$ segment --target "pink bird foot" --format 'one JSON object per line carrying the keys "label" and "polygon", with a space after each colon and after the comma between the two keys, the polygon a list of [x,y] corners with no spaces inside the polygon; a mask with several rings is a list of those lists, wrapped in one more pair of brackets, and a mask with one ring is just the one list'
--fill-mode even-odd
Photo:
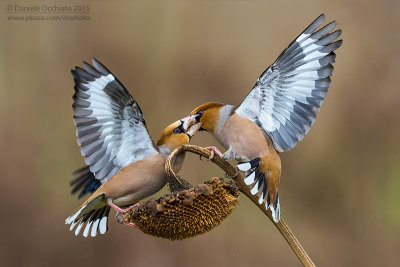
{"label": "pink bird foot", "polygon": [[118,212],[122,214],[127,212],[135,207],[139,206],[139,203],[137,203],[125,209],[123,209],[119,207],[113,203],[111,203],[113,202],[109,203],[109,207],[110,206],[116,210]]}
{"label": "pink bird foot", "polygon": [[113,203],[112,202],[108,204],[110,206],[116,210],[116,211],[122,215],[120,223],[122,223],[126,225],[130,226],[134,228],[138,228],[138,226],[131,222],[127,222],[123,214],[127,213],[128,211],[140,205],[137,203],[125,209],[123,209],[119,207]]}
{"label": "pink bird foot", "polygon": [[219,155],[221,158],[222,156],[222,154],[217,147],[213,146],[207,146],[209,147],[205,147],[205,149],[209,150],[211,154],[209,157],[209,160],[211,160],[214,156],[215,153]]}

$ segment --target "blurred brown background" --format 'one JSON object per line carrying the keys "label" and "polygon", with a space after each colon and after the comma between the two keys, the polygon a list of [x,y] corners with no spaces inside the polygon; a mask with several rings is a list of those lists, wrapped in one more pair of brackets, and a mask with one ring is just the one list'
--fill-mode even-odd
{"label": "blurred brown background", "polygon": [[[71,109],[73,86],[70,69],[95,57],[104,63],[130,91],[143,109],[151,136],[156,139],[167,124],[188,114],[193,107],[210,100],[239,104],[254,84],[259,75],[306,26],[323,11],[329,21],[336,19],[343,32],[344,45],[337,51],[337,60],[330,91],[313,128],[303,141],[291,152],[282,154],[283,172],[280,193],[283,216],[318,266],[394,266],[400,263],[400,136],[399,91],[400,2],[394,0],[372,1],[234,1],[108,1],[22,1],[4,0],[1,5],[3,16],[0,26],[0,191],[0,266],[300,266],[298,260],[278,232],[262,213],[243,196],[239,206],[219,227],[204,235],[189,240],[172,242],[144,235],[141,231],[122,226],[110,218],[110,231],[104,236],[93,238],[75,237],[63,221],[81,202],[69,193],[70,172],[84,165],[76,141]],[[61,5],[90,4],[90,21],[38,21],[18,22],[8,21],[6,9],[9,4],[56,4]],[[193,183],[199,183],[213,176],[223,176],[222,171],[193,155],[188,157],[181,174]],[[192,143],[203,145],[217,144],[209,135],[201,134],[192,139]]]}

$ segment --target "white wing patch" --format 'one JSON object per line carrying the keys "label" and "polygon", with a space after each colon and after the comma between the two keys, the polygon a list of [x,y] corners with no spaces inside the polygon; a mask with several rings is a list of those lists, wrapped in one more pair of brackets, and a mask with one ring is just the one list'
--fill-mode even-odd
{"label": "white wing patch", "polygon": [[332,64],[335,60],[335,50],[341,46],[342,40],[334,42],[341,35],[341,30],[329,32],[336,26],[336,22],[332,22],[316,31],[325,18],[321,15],[297,37],[269,68],[261,75],[254,87],[235,112],[240,115],[249,119],[258,124],[271,138],[277,151],[288,151],[301,141],[309,130],[316,118],[316,110],[321,106],[328,91],[333,68]]}
{"label": "white wing patch", "polygon": [[76,132],[78,139],[78,143],[81,147],[81,153],[85,158],[86,164],[90,166],[90,171],[95,174],[96,179],[100,180],[104,183],[121,169],[126,166],[134,162],[156,153],[158,153],[148,133],[142,113],[138,105],[129,93],[107,69],[93,58],[93,67],[87,63],[83,63],[84,69],[77,67],[72,71],[75,81],[75,89],[73,109],[74,109],[74,122],[76,126]]}

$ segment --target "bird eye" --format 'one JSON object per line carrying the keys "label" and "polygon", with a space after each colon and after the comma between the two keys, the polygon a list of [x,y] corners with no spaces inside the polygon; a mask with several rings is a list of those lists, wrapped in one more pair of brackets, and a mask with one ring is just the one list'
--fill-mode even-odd
{"label": "bird eye", "polygon": [[174,134],[178,134],[182,132],[181,131],[179,127],[175,128],[174,127],[173,132]]}

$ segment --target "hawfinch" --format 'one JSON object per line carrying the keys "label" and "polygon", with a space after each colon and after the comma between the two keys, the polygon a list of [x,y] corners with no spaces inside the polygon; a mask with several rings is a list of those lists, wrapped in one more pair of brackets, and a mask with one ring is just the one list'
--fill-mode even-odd
{"label": "hawfinch", "polygon": [[[73,97],[74,122],[76,126],[77,141],[88,167],[80,170],[75,174],[79,177],[74,182],[74,190],[84,189],[81,194],[94,192],[72,215],[65,220],[66,224],[71,224],[70,230],[74,229],[77,236],[85,224],[83,234],[86,238],[90,234],[93,238],[97,233],[104,234],[107,230],[107,219],[111,206],[119,213],[126,211],[120,208],[133,204],[159,191],[168,182],[164,167],[165,160],[172,150],[183,144],[188,144],[193,131],[197,131],[200,125],[191,127],[184,131],[183,125],[189,123],[181,120],[173,123],[164,130],[155,146],[147,130],[142,112],[137,103],[123,86],[101,63],[93,59],[94,67],[84,62],[83,69],[76,67],[72,72],[75,82],[75,93]],[[181,166],[184,156],[176,159],[175,167],[177,171]]]}
{"label": "hawfinch", "polygon": [[[323,13],[303,31],[280,55],[274,63],[262,73],[252,90],[239,106],[235,107],[230,105],[212,102],[204,104],[194,109],[189,117],[189,126],[198,123],[202,123],[201,129],[209,132],[218,140],[227,151],[221,156],[227,160],[233,158],[239,162],[238,169],[245,172],[245,183],[250,186],[252,195],[259,194],[259,204],[265,203],[265,208],[271,210],[274,221],[278,222],[280,218],[280,206],[278,192],[281,173],[281,163],[279,152],[288,151],[303,139],[304,135],[308,132],[316,117],[316,110],[320,108],[328,91],[333,71],[332,63],[336,60],[334,51],[342,45],[342,40],[334,41],[341,35],[341,30],[330,32],[336,26],[336,22],[331,22],[317,31],[324,19]],[[209,147],[216,152],[222,154],[214,147]]]}

